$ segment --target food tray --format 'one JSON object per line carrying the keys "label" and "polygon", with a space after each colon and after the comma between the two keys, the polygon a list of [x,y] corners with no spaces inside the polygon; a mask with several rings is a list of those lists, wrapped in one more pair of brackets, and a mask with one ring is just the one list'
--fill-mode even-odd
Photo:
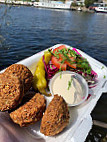
{"label": "food tray", "polygon": [[[8,125],[12,128],[15,127],[20,131],[17,131],[17,136],[18,134],[21,138],[20,132],[21,134],[21,131],[24,131],[24,135],[28,134],[26,135],[23,141],[23,142],[28,140],[29,141],[27,137],[29,137],[30,139],[30,141],[51,142],[55,141],[56,142],[80,142],[80,138],[81,138],[81,142],[84,141],[88,133],[91,128],[92,124],[92,120],[90,114],[95,106],[98,100],[102,94],[103,92],[107,92],[107,77],[106,79],[107,73],[107,68],[105,65],[94,59],[85,53],[77,49],[82,56],[86,58],[89,62],[92,68],[98,75],[98,82],[97,86],[91,89],[89,89],[89,94],[91,94],[90,98],[87,100],[81,105],[75,107],[71,107],[69,108],[70,114],[70,122],[68,126],[64,129],[64,131],[57,135],[52,137],[44,136],[44,135],[40,133],[40,122],[37,123],[29,126],[30,127],[25,128],[21,128],[12,122],[9,122],[12,120],[7,121],[8,123],[12,123]],[[45,50],[19,62],[17,63],[23,64],[29,68],[34,74],[35,70],[37,62],[44,53]],[[7,118],[8,116],[8,114],[2,112],[1,111],[0,116],[6,115]],[[50,102],[51,98],[52,97],[46,97],[48,103]],[[55,48],[63,44],[58,44],[52,47],[50,48]],[[71,47],[67,45],[65,45],[68,47]],[[20,141],[20,138],[17,139]],[[0,122],[1,124],[1,120],[0,118]],[[1,72],[3,72],[2,70]],[[30,138],[31,136],[32,138]]]}

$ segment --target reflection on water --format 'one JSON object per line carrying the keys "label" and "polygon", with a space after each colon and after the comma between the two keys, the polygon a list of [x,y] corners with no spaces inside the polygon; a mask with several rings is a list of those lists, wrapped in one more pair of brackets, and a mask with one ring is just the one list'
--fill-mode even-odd
{"label": "reflection on water", "polygon": [[[63,43],[73,46],[80,49],[84,51],[88,54],[100,61],[106,65],[107,65],[107,16],[106,14],[88,13],[68,11],[62,10],[58,10],[40,9],[33,7],[14,6],[0,5],[0,69],[2,69],[18,61],[34,54],[44,49],[54,45],[54,44]],[[107,114],[106,110],[107,102],[107,94],[104,94],[99,101],[97,106],[92,114],[93,118],[95,119],[99,119],[102,121],[106,121],[107,123]],[[94,126],[89,136],[90,139],[96,135],[94,135],[97,129]],[[107,131],[101,129],[102,130],[98,133],[102,133]]]}

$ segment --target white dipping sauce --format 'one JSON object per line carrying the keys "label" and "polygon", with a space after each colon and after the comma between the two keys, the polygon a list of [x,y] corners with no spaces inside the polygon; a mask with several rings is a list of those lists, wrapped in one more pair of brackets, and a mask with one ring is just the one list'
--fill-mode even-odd
{"label": "white dipping sauce", "polygon": [[[82,93],[82,88],[80,84],[77,79],[73,78],[71,74],[67,73],[69,74],[62,74],[56,77],[52,84],[52,88],[53,94],[57,94],[62,96],[68,104],[75,104],[79,102],[83,99],[82,97],[83,91]],[[69,81],[71,81],[71,85],[70,88],[69,85]],[[68,86],[69,88],[69,89],[68,90]]]}

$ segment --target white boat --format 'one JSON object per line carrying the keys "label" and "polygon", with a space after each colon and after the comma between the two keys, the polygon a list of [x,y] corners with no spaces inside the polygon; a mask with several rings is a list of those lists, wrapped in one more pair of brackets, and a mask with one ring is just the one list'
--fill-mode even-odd
{"label": "white boat", "polygon": [[77,11],[82,11],[81,7],[79,7],[78,6]]}
{"label": "white boat", "polygon": [[[89,132],[92,127],[92,120],[91,115],[90,115],[95,106],[97,102],[101,96],[103,92],[107,92],[107,78],[103,77],[106,76],[107,76],[107,68],[105,65],[94,59],[85,53],[78,49],[76,50],[84,57],[88,60],[93,70],[95,70],[98,75],[98,83],[95,87],[90,89],[89,92],[91,95],[89,99],[85,101],[82,105],[75,107],[73,107],[69,108],[71,118],[70,116],[70,120],[69,125],[63,132],[62,131],[59,135],[51,137],[47,136],[44,136],[40,131],[40,122],[37,123],[33,125],[27,126],[29,127],[23,128],[19,127],[12,122],[9,118],[7,113],[3,112],[0,112],[0,126],[1,130],[0,137],[4,139],[5,137],[8,138],[6,142],[10,140],[11,141],[15,141],[13,136],[11,136],[13,131],[16,139],[18,136],[18,141],[26,141],[39,142],[43,141],[50,142],[56,141],[54,142],[84,142]],[[34,73],[38,60],[42,57],[44,53],[47,49],[45,50],[40,52],[34,55],[19,62],[18,63],[18,64],[22,64],[26,66]],[[53,49],[60,46],[62,44],[58,44],[52,47]],[[47,101],[47,104],[51,99],[51,97],[46,97]],[[66,47],[70,48],[70,46],[66,45]],[[6,135],[6,136],[4,135],[5,133]],[[8,126],[8,130],[7,128]],[[29,133],[30,131],[30,135]]]}
{"label": "white boat", "polygon": [[107,13],[107,7],[96,7],[95,10],[97,12]]}
{"label": "white boat", "polygon": [[69,11],[71,4],[71,2],[64,2],[66,3],[55,1],[44,2],[40,1],[41,2],[34,2],[34,6],[37,7],[45,8],[58,9],[68,9]]}

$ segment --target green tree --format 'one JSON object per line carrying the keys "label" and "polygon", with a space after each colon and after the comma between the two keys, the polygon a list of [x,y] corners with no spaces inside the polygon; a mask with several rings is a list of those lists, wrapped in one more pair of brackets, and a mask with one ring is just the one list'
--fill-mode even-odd
{"label": "green tree", "polygon": [[95,0],[85,0],[85,3],[84,1],[86,8],[87,6],[87,8],[95,2]]}
{"label": "green tree", "polygon": [[79,5],[76,4],[78,3],[72,2],[71,6],[75,7]]}

